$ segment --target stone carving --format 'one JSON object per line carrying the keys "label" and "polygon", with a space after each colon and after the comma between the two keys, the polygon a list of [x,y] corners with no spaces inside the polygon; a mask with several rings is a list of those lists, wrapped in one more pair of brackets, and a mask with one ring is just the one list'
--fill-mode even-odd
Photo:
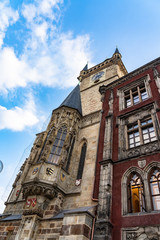
{"label": "stone carving", "polygon": [[146,165],[146,160],[140,160],[138,161],[138,165],[140,168],[144,168]]}
{"label": "stone carving", "polygon": [[[131,149],[127,150],[123,149],[123,158],[130,157],[128,158],[133,157],[135,157],[143,154],[144,155],[150,153],[151,153],[160,149],[158,142],[159,141],[152,143],[153,142],[146,144],[148,145],[142,145],[138,147]],[[122,159],[122,156],[121,157]]]}
{"label": "stone carving", "polygon": [[25,198],[25,199],[29,196],[35,195],[39,195],[47,197],[48,199],[52,199],[56,196],[56,192],[54,188],[51,186],[46,186],[42,185],[39,183],[33,184],[35,183],[28,185],[23,187],[23,198]]}
{"label": "stone carving", "polygon": [[22,174],[22,172],[19,172],[17,175],[15,180],[12,186],[14,189],[16,187],[17,183],[19,180]]}
{"label": "stone carving", "polygon": [[137,235],[136,233],[127,233],[126,238],[126,240],[135,240]]}
{"label": "stone carving", "polygon": [[159,240],[160,238],[160,228],[159,226],[155,227],[150,226],[148,227],[141,227],[134,230],[129,229],[131,230],[126,229],[124,232],[124,236],[127,236],[122,239],[126,240]]}

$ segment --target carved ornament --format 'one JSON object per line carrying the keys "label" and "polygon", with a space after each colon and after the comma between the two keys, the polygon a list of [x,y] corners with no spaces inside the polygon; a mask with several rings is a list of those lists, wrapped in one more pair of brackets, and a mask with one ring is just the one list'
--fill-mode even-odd
{"label": "carved ornament", "polygon": [[39,195],[47,197],[49,199],[53,199],[56,195],[57,193],[55,189],[52,185],[45,184],[37,183],[31,182],[33,183],[27,184],[26,183],[23,187],[23,198],[25,198],[25,199],[29,196],[35,195]]}

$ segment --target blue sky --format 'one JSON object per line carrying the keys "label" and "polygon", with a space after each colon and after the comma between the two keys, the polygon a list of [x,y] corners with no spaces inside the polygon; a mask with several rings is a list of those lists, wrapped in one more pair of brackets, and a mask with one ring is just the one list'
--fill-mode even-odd
{"label": "blue sky", "polygon": [[117,45],[122,55],[122,59],[128,71],[129,72],[160,56],[160,13],[160,4],[159,0],[121,0],[22,0],[1,0],[0,3],[0,116],[0,158],[3,162],[4,168],[0,175],[0,213],[4,209],[3,202],[5,201],[15,176],[20,166],[28,155],[36,133],[44,130],[52,110],[60,105],[60,104],[67,95],[78,82],[77,76],[88,60],[90,66],[98,63],[112,56]]}

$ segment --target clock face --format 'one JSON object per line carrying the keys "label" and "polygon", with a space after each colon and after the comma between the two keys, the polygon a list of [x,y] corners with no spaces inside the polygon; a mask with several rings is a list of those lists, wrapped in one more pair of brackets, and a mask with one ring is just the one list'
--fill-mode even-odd
{"label": "clock face", "polygon": [[104,75],[104,71],[102,71],[98,73],[94,75],[93,74],[92,81],[96,82],[97,81]]}

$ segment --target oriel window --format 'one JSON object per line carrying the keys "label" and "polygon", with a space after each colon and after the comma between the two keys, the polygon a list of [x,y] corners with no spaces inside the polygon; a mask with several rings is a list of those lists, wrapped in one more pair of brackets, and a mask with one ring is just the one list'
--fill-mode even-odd
{"label": "oriel window", "polygon": [[153,210],[160,210],[160,171],[159,169],[155,169],[151,172],[150,181],[150,189],[152,202],[152,206]]}
{"label": "oriel window", "polygon": [[152,118],[150,117],[147,118],[143,120],[138,120],[138,121],[134,123],[129,125],[128,128],[128,148],[131,148],[154,141],[157,139],[155,131],[153,124]]}
{"label": "oriel window", "polygon": [[132,173],[130,176],[128,183],[128,210],[130,213],[145,212],[145,205],[144,190],[143,183],[141,177],[136,173]]}
{"label": "oriel window", "polygon": [[60,156],[61,154],[62,148],[64,144],[65,139],[67,134],[67,128],[64,126],[59,129],[56,137],[52,147],[51,152],[48,159],[49,162],[56,163],[57,165]]}
{"label": "oriel window", "polygon": [[140,85],[133,88],[124,92],[125,103],[125,107],[127,108],[129,107],[137,104],[148,99],[148,94],[146,89],[145,86],[144,82],[140,84]]}

